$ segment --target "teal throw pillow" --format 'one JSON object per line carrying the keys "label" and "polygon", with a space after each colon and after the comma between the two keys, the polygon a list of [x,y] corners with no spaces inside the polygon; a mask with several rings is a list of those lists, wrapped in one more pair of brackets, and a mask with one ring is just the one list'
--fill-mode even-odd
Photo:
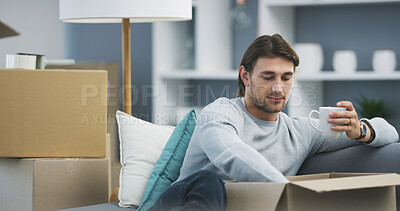
{"label": "teal throw pillow", "polygon": [[187,148],[197,122],[196,115],[193,107],[189,112],[178,125],[177,125],[168,141],[165,146],[150,175],[150,177],[146,187],[143,199],[137,211],[145,211],[151,208],[155,203],[162,193],[166,191],[172,183],[176,181],[179,176],[181,167],[186,153]]}

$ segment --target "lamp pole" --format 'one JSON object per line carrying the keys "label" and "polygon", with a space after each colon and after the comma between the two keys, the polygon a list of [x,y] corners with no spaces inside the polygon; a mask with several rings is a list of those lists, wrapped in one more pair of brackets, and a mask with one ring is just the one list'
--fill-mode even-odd
{"label": "lamp pole", "polygon": [[132,109],[131,96],[132,92],[131,85],[131,42],[130,38],[131,38],[130,22],[129,18],[123,18],[122,25],[122,34],[123,64],[123,96],[124,94],[123,108],[124,112],[130,115],[132,115]]}

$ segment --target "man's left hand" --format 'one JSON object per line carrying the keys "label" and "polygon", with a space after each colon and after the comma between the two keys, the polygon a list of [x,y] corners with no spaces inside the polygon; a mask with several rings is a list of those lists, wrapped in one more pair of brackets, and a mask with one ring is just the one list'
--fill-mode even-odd
{"label": "man's left hand", "polygon": [[328,120],[329,123],[334,124],[338,124],[331,127],[332,130],[337,131],[345,131],[347,136],[351,139],[353,139],[359,137],[361,133],[360,129],[361,125],[354,107],[352,103],[349,101],[341,101],[337,103],[337,107],[342,107],[346,108],[346,111],[331,112],[329,115],[330,117]]}

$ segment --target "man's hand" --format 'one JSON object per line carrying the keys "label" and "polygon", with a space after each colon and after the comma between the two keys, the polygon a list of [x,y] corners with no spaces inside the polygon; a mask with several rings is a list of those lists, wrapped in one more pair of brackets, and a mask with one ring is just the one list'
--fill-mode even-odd
{"label": "man's hand", "polygon": [[346,108],[346,111],[331,112],[329,115],[330,117],[328,120],[329,123],[334,124],[339,124],[335,126],[330,127],[332,130],[337,131],[345,131],[347,136],[351,139],[353,139],[359,137],[361,133],[360,129],[361,127],[357,114],[353,105],[350,101],[341,101],[337,103],[337,107],[342,107]]}

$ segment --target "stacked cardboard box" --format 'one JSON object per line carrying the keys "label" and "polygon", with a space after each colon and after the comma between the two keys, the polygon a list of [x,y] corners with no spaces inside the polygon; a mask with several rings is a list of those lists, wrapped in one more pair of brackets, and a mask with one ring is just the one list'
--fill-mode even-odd
{"label": "stacked cardboard box", "polygon": [[107,71],[61,70],[39,70],[5,69],[0,71],[0,115],[2,119],[0,123],[0,145],[0,188],[0,200],[1,208],[5,210],[53,210],[107,202],[108,196],[108,161],[106,157],[107,105]]}
{"label": "stacked cardboard box", "polygon": [[27,158],[23,159],[7,158],[2,158],[0,161],[0,210],[39,211],[52,211],[60,209],[103,203],[107,202],[108,198],[108,178],[107,159],[103,158],[92,159],[90,158]]}
{"label": "stacked cardboard box", "polygon": [[[107,91],[108,89],[107,104],[107,157],[109,160],[109,195],[111,195],[112,191],[119,187],[119,175],[121,167],[122,167],[119,161],[119,149],[118,132],[116,120],[115,115],[117,110],[121,110],[122,104],[122,99],[120,95],[122,88],[121,78],[122,78],[120,67],[117,63],[101,62],[80,62],[72,66],[64,66],[60,68],[65,69],[69,69],[92,70],[107,70],[108,74]],[[59,69],[61,66],[46,66],[47,69]]]}

